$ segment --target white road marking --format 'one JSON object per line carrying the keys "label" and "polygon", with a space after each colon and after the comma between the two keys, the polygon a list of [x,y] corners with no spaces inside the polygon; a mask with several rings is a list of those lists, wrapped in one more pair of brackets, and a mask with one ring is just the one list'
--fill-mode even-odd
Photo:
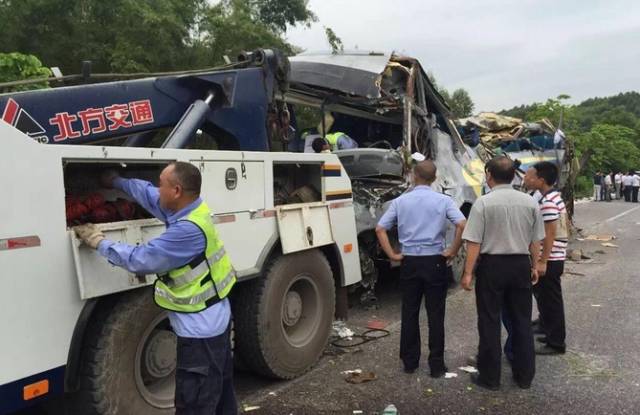
{"label": "white road marking", "polygon": [[609,222],[613,221],[630,213],[639,209],[640,209],[640,206],[638,206],[623,212],[606,220],[605,221],[605,222]]}

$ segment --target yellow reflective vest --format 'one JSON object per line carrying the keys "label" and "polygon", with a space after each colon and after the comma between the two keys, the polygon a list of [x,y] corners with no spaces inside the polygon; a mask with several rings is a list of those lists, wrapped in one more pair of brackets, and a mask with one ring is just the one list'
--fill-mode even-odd
{"label": "yellow reflective vest", "polygon": [[202,311],[227,297],[236,281],[236,275],[228,256],[214,226],[210,210],[206,204],[203,202],[188,215],[180,220],[190,221],[200,228],[206,238],[206,247],[204,252],[189,264],[170,271],[166,274],[158,276],[154,286],[154,299],[157,305],[165,309],[178,312],[191,313]]}

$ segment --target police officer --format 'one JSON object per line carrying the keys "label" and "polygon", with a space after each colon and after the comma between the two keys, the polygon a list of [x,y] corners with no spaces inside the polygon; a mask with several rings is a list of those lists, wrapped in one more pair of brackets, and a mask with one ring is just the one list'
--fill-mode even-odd
{"label": "police officer", "polygon": [[467,225],[462,237],[467,242],[467,257],[461,284],[464,289],[470,290],[475,266],[481,257],[476,272],[477,280],[475,288],[479,330],[478,364],[479,374],[472,375],[472,381],[479,386],[493,390],[499,389],[501,368],[500,317],[502,307],[506,309],[512,324],[513,354],[512,370],[515,382],[522,388],[529,388],[535,373],[535,358],[531,323],[532,303],[532,284],[537,283],[538,275],[536,267],[540,250],[540,242],[545,236],[542,218],[537,205],[533,198],[525,193],[514,190],[510,184],[513,180],[515,173],[514,163],[506,157],[496,157],[486,164],[486,176],[491,192],[478,199],[472,207]]}
{"label": "police officer", "polygon": [[76,227],[75,232],[87,245],[95,249],[112,264],[138,274],[159,274],[154,286],[154,299],[157,305],[167,310],[172,328],[178,337],[175,404],[176,415],[237,414],[237,406],[232,381],[232,360],[229,334],[231,311],[227,297],[236,280],[235,273],[213,224],[210,210],[200,197],[201,177],[199,170],[190,163],[172,162],[160,173],[159,188],[146,181],[120,178],[115,172],[106,173],[102,179],[105,187],[113,187],[126,193],[152,214],[166,224],[167,228],[163,234],[145,244],[134,246],[108,240],[95,225],[89,224]]}
{"label": "police officer", "polygon": [[[381,247],[391,260],[401,261],[402,316],[400,357],[403,362],[405,372],[412,373],[418,368],[421,351],[419,320],[419,311],[424,296],[429,328],[429,363],[431,376],[436,378],[444,375],[447,370],[444,360],[445,336],[444,329],[445,305],[448,282],[446,270],[447,260],[455,257],[462,243],[461,237],[466,220],[451,197],[432,190],[430,186],[436,178],[436,165],[431,161],[427,160],[417,163],[413,170],[414,189],[394,200],[379,222],[376,231]],[[387,233],[397,223],[402,253],[396,253],[391,246]],[[450,248],[445,250],[445,235],[448,222],[456,224],[456,231],[454,241]]]}

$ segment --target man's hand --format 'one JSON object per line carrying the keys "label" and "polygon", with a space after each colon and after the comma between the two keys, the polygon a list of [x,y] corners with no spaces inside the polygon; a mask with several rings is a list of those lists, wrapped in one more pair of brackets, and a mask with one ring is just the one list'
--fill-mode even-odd
{"label": "man's hand", "polygon": [[457,255],[457,252],[455,252],[449,248],[448,249],[444,249],[446,250],[442,253],[443,258],[444,256],[448,263],[449,262]]}
{"label": "man's hand", "polygon": [[404,257],[402,254],[394,253],[391,255],[389,255],[389,257],[392,261],[401,262],[403,262],[402,261]]}
{"label": "man's hand", "polygon": [[103,171],[101,175],[100,178],[100,185],[106,188],[113,188],[113,184],[114,180],[120,177],[118,172],[116,170],[111,169]]}
{"label": "man's hand", "polygon": [[96,225],[92,224],[86,224],[84,225],[75,226],[73,229],[78,237],[80,239],[87,245],[93,249],[97,249],[99,242],[105,239],[105,235],[98,229]]}
{"label": "man's hand", "polygon": [[473,277],[472,273],[469,273],[465,272],[462,277],[460,283],[461,287],[465,290],[467,291],[471,291],[472,289],[472,281]]}
{"label": "man's hand", "polygon": [[536,263],[536,267],[535,268],[537,272],[539,277],[541,277],[545,275],[547,271],[547,261],[544,261],[540,260]]}
{"label": "man's hand", "polygon": [[532,268],[531,273],[531,279],[532,285],[536,285],[538,283],[539,279],[539,274],[537,269],[536,268]]}

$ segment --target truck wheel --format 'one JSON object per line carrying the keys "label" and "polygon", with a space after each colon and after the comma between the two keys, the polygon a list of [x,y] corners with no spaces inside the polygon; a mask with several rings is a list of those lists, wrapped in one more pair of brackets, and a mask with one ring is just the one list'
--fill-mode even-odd
{"label": "truck wheel", "polygon": [[170,327],[166,312],[154,304],[151,289],[141,289],[121,294],[108,299],[102,304],[93,317],[86,334],[82,357],[80,377],[80,389],[74,398],[73,406],[76,413],[96,415],[137,414],[159,415],[173,413],[175,388],[176,346],[177,339]]}
{"label": "truck wheel", "polygon": [[331,269],[325,256],[316,249],[278,257],[272,262],[266,275],[240,285],[232,300],[236,325],[236,346],[246,363],[253,371],[268,377],[280,379],[292,379],[308,371],[321,355],[329,338],[335,307],[335,288]]}

